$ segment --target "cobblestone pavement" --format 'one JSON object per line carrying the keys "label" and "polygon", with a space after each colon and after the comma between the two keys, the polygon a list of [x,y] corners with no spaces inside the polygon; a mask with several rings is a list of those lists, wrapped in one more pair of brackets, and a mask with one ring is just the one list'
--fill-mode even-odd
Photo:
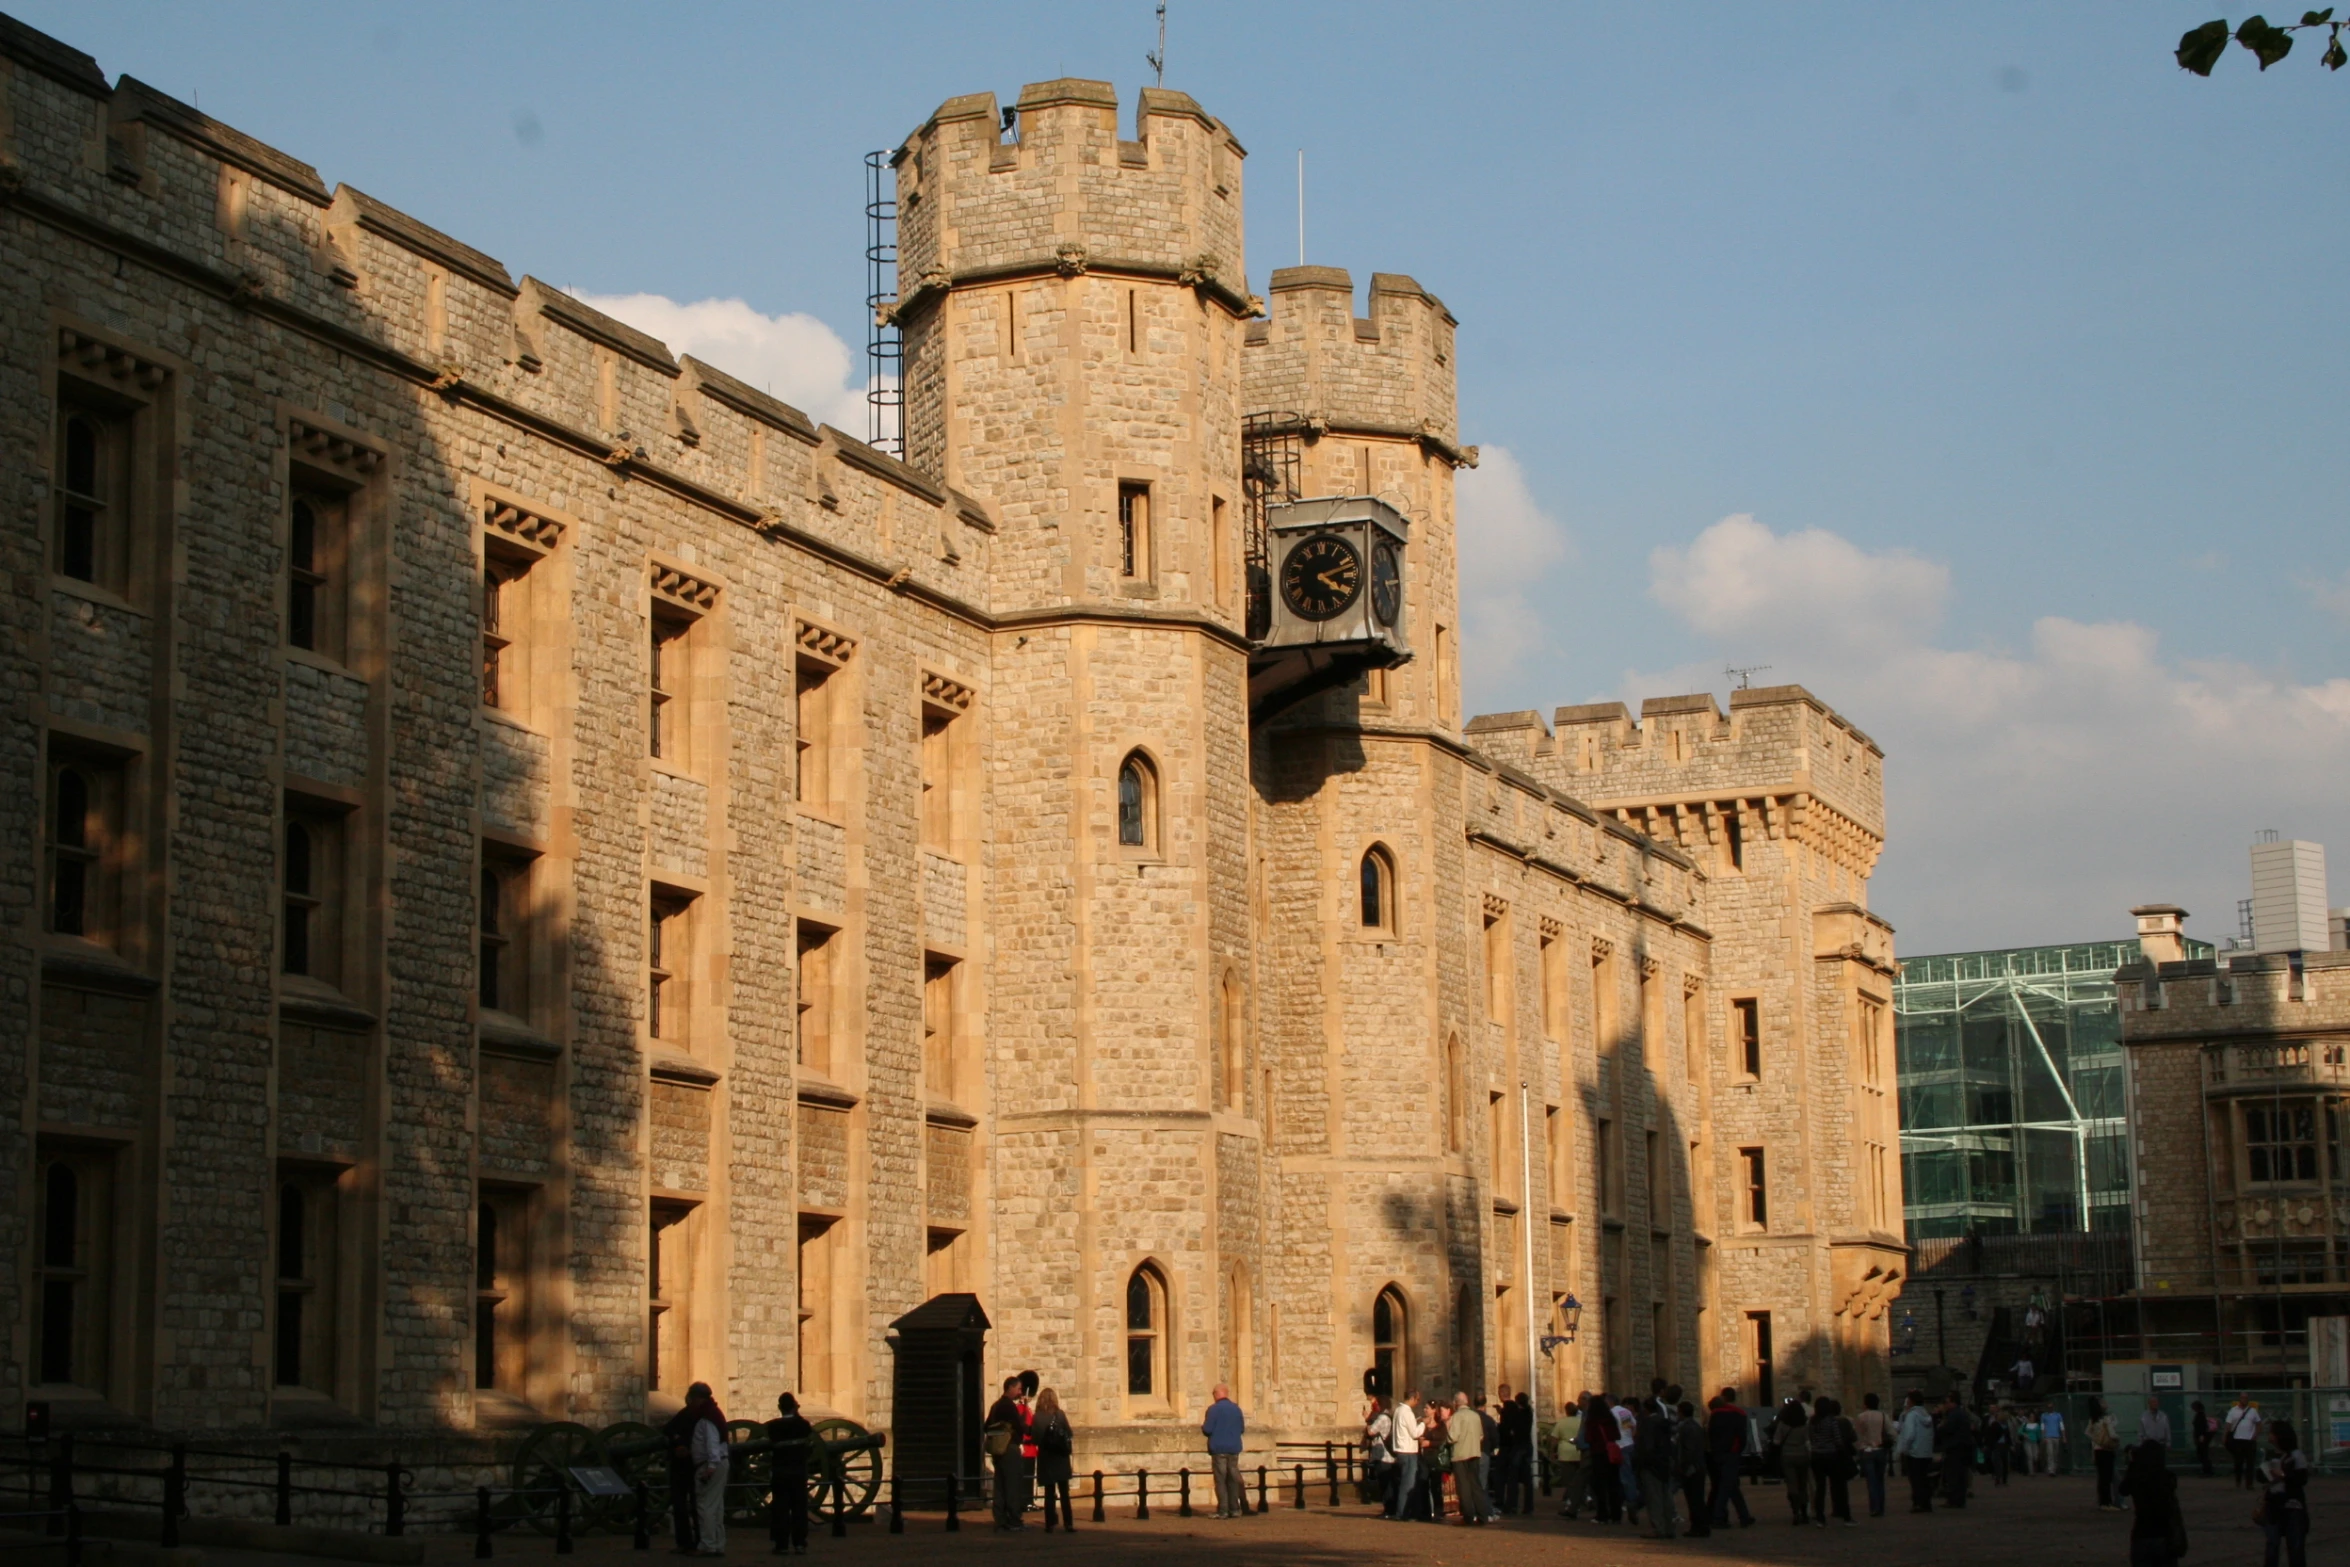
{"label": "cobblestone pavement", "polygon": [[[1393,1562],[1432,1567],[1570,1563],[1577,1567],[1651,1567],[1671,1557],[1765,1567],[1823,1564],[1827,1567],[1999,1567],[2004,1552],[2027,1551],[2034,1567],[2127,1563],[2129,1513],[2099,1513],[2088,1477],[2043,1477],[1980,1490],[1965,1510],[1911,1516],[1897,1487],[1887,1517],[1819,1528],[1790,1526],[1783,1490],[1773,1485],[1750,1491],[1758,1523],[1697,1540],[1650,1541],[1636,1528],[1560,1520],[1551,1500],[1540,1513],[1478,1530],[1383,1522],[1365,1508],[1279,1505],[1270,1514],[1223,1522],[1156,1505],[1148,1523],[1133,1519],[1131,1503],[1112,1507],[1104,1525],[1090,1525],[1084,1503],[1074,1535],[1045,1535],[1035,1517],[1019,1535],[997,1534],[982,1511],[949,1535],[939,1514],[908,1513],[904,1534],[892,1536],[880,1521],[853,1523],[840,1541],[818,1526],[808,1556],[877,1567],[899,1562],[935,1567],[947,1556],[996,1561],[1040,1559],[1145,1567],[1213,1557],[1243,1567],[1362,1567]],[[2258,1567],[2264,1538],[2249,1522],[2251,1498],[2224,1479],[2180,1478],[2191,1537],[2187,1567]],[[2310,1562],[2338,1567],[2350,1561],[2350,1480],[2326,1478],[2313,1481]],[[662,1546],[640,1556],[624,1537],[591,1536],[577,1542],[576,1567],[615,1567],[673,1559]],[[494,1559],[554,1566],[552,1541],[500,1536]],[[471,1540],[434,1537],[429,1567],[453,1567],[471,1558]],[[765,1535],[737,1529],[727,1555],[736,1562],[769,1561]],[[284,1567],[287,1557],[251,1559]],[[246,1567],[218,1560],[207,1567]]]}

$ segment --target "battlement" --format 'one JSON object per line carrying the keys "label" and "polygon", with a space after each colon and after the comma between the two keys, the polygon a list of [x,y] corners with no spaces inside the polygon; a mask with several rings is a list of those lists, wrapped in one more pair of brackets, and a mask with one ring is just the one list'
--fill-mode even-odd
{"label": "battlement", "polygon": [[911,323],[956,285],[1033,275],[1073,276],[1091,271],[1180,282],[1218,299],[1237,316],[1256,310],[1246,291],[1241,179],[1245,150],[1225,126],[1185,93],[1149,87],[1137,99],[1133,139],[1119,136],[1117,92],[1105,82],[1063,79],[1026,85],[1010,112],[1001,111],[993,92],[950,97],[896,151],[900,319]]}
{"label": "battlement", "polygon": [[1405,274],[1373,273],[1366,317],[1353,314],[1354,284],[1346,268],[1302,265],[1273,271],[1270,318],[1250,324],[1244,343],[1242,366],[1244,400],[1251,410],[1295,412],[1316,435],[1330,432],[1420,441],[1457,467],[1475,465],[1475,450],[1460,446],[1453,342],[1458,323],[1442,301]]}
{"label": "battlement", "polygon": [[714,367],[673,353],[664,343],[531,276],[516,282],[504,263],[360,191],[326,184],[311,166],[127,76],[111,87],[93,59],[0,16],[0,68],[7,72],[0,158],[7,202],[67,222],[95,238],[165,255],[188,282],[297,333],[321,338],[443,397],[523,418],[551,439],[596,456],[619,482],[642,481],[693,499],[760,531],[793,538],[946,602],[986,605],[990,510]]}

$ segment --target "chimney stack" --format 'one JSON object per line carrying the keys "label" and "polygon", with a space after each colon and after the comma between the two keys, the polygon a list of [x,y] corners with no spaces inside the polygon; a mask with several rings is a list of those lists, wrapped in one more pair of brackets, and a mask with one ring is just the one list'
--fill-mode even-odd
{"label": "chimney stack", "polygon": [[2136,907],[2130,911],[2135,918],[2142,955],[2148,962],[2156,964],[2181,962],[2185,956],[2183,924],[2189,912],[2176,904],[2150,904]]}

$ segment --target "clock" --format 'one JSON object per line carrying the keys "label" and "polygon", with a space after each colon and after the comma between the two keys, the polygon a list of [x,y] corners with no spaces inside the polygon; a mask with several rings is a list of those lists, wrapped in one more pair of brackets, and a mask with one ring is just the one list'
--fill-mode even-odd
{"label": "clock", "polygon": [[1334,533],[1316,533],[1293,546],[1283,563],[1280,584],[1284,604],[1301,619],[1317,622],[1327,621],[1344,613],[1356,603],[1362,591],[1362,559],[1354,545]]}
{"label": "clock", "polygon": [[1400,610],[1401,586],[1399,553],[1391,543],[1381,540],[1373,545],[1371,569],[1371,609],[1381,626],[1395,626]]}

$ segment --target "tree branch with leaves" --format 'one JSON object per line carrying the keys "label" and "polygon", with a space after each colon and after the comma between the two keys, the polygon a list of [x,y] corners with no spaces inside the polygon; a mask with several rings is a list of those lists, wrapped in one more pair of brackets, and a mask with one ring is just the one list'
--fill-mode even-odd
{"label": "tree branch with leaves", "polygon": [[2305,13],[2298,24],[2277,25],[2256,14],[2232,29],[2226,19],[2215,19],[2183,34],[2175,54],[2180,67],[2201,77],[2208,77],[2221,59],[2231,39],[2255,55],[2262,71],[2286,58],[2294,46],[2292,33],[2325,30],[2328,40],[2319,62],[2330,70],[2339,70],[2350,61],[2342,36],[2350,18],[2335,19],[2333,6]]}

